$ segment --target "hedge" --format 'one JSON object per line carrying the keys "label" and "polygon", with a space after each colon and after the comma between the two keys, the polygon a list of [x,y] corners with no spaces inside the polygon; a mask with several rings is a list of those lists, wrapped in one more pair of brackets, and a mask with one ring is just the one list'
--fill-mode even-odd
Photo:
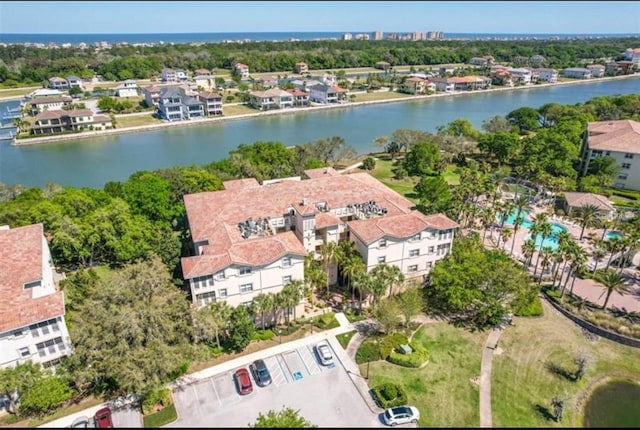
{"label": "hedge", "polygon": [[416,344],[412,342],[408,345],[414,350],[409,354],[405,354],[394,350],[389,354],[388,360],[390,363],[405,367],[412,368],[419,368],[423,366],[428,360],[428,353],[426,349],[420,345]]}
{"label": "hedge", "polygon": [[384,409],[403,405],[407,403],[407,395],[404,389],[400,386],[394,383],[383,383],[372,388],[372,391],[379,405]]}

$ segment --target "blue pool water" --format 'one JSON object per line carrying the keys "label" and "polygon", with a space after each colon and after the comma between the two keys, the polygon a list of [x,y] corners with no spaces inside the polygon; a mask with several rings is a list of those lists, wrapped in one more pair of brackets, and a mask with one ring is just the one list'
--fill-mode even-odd
{"label": "blue pool water", "polygon": [[608,239],[621,238],[623,236],[618,232],[614,231],[610,231],[605,234],[606,239]]}
{"label": "blue pool water", "polygon": [[[558,247],[558,233],[569,230],[567,228],[559,224],[551,223],[552,230],[552,234],[548,237],[542,243],[542,235],[536,235],[535,243],[536,249],[540,249],[545,247],[549,247],[555,251]],[[530,239],[532,235],[528,234],[526,239]]]}
{"label": "blue pool water", "polygon": [[[533,223],[528,220],[529,212],[530,211],[522,210],[519,217],[522,221],[521,226],[526,228],[530,228]],[[504,225],[513,226],[516,218],[517,210],[513,210],[505,220]],[[498,216],[499,223],[502,219],[502,217]]]}

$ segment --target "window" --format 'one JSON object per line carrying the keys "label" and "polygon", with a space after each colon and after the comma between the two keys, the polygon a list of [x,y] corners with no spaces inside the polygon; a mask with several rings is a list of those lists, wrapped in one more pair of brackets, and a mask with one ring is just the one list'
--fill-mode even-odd
{"label": "window", "polygon": [[414,257],[419,256],[419,252],[420,253],[419,249],[414,249],[409,251],[409,257]]}
{"label": "window", "polygon": [[620,175],[619,173],[618,179],[622,180],[626,180],[628,178],[628,174],[626,173],[621,173]]}
{"label": "window", "polygon": [[627,159],[633,159],[634,155],[635,154],[630,153],[626,153],[624,158]]}
{"label": "window", "polygon": [[240,285],[239,290],[240,288],[240,293],[249,293],[253,291],[253,284],[251,283],[246,284]]}
{"label": "window", "polygon": [[208,292],[201,294],[196,295],[197,300],[199,301],[202,306],[206,305],[208,303],[215,301],[215,291],[210,291],[212,292]]}
{"label": "window", "polygon": [[285,285],[291,282],[292,280],[292,276],[288,275],[289,276],[283,276],[282,281],[283,281],[283,285]]}
{"label": "window", "polygon": [[418,265],[412,265],[408,266],[408,272],[416,272],[418,269]]}
{"label": "window", "polygon": [[21,357],[25,357],[30,355],[30,352],[28,347],[25,347],[18,349],[18,351]]}
{"label": "window", "polygon": [[214,275],[214,278],[217,280],[224,280],[225,278],[225,272],[226,271],[222,270],[218,272]]}
{"label": "window", "polygon": [[429,269],[433,267],[433,262],[430,261],[426,263],[426,268]]}
{"label": "window", "polygon": [[286,257],[284,258],[283,259],[283,264],[282,262],[283,267],[290,267],[291,265],[291,259],[290,257]]}
{"label": "window", "polygon": [[221,289],[219,289],[218,292],[220,297],[227,297],[227,289],[225,288]]}
{"label": "window", "polygon": [[246,275],[251,273],[251,267],[247,266],[242,266],[241,268],[240,266],[239,273],[241,275]]}
{"label": "window", "polygon": [[434,246],[429,246],[428,249],[428,254],[432,254],[436,251],[435,250]]}
{"label": "window", "polygon": [[381,263],[385,263],[386,261],[386,257],[384,256],[380,256],[379,258],[378,256],[378,261],[379,265]]}
{"label": "window", "polygon": [[631,168],[631,164],[629,163],[622,163],[621,167],[624,169],[629,169]]}
{"label": "window", "polygon": [[37,287],[41,286],[41,280],[39,280],[30,282],[24,284],[24,289],[36,288]]}
{"label": "window", "polygon": [[606,151],[605,154],[606,156],[610,156],[611,152],[610,154],[610,151]]}
{"label": "window", "polygon": [[418,234],[414,235],[411,240],[415,241],[419,241],[421,239],[421,235],[419,232]]}
{"label": "window", "polygon": [[592,154],[592,157],[602,156],[603,152],[599,150],[595,150],[597,151],[592,151],[591,156]]}
{"label": "window", "polygon": [[381,248],[385,248],[387,246],[387,242],[386,239],[380,239],[379,243],[379,247]]}

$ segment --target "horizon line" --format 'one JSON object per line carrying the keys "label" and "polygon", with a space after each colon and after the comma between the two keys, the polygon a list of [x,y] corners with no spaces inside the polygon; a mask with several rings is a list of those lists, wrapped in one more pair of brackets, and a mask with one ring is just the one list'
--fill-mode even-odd
{"label": "horizon line", "polygon": [[427,33],[431,31],[453,34],[498,34],[521,35],[627,35],[640,36],[640,32],[636,33],[621,32],[615,33],[601,33],[563,32],[543,33],[523,32],[519,33],[499,32],[456,32],[454,31],[448,32],[441,30],[430,30],[426,31],[422,30],[408,31],[362,30],[351,30],[347,31],[337,30],[333,31],[325,30],[317,30],[311,31],[307,30],[301,31],[292,30],[280,31],[270,30],[272,31],[228,31],[206,32],[126,32],[108,33],[101,32],[93,33],[37,33],[31,32],[27,33],[11,32],[6,32],[0,33],[0,38],[3,35],[113,35],[124,34],[128,35],[133,34],[146,35],[169,34],[218,34],[235,33],[239,34],[244,33],[256,33],[260,34],[279,33],[349,33],[357,32],[370,33],[378,31],[385,33],[412,33],[421,31]]}

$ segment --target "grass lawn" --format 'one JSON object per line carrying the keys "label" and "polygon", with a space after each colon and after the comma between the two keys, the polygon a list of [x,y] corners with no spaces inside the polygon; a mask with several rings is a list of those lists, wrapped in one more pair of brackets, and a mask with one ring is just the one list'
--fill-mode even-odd
{"label": "grass lawn", "polygon": [[[480,375],[481,357],[486,334],[482,333],[471,333],[444,323],[430,323],[422,326],[415,335],[413,339],[421,344],[427,349],[429,356],[429,363],[421,369],[413,369],[397,366],[384,361],[370,362],[370,387],[386,382],[396,382],[407,391],[409,404],[418,407],[421,413],[420,427],[479,427],[479,400],[478,387],[471,379]],[[366,374],[365,365],[361,365],[361,374]]]}
{"label": "grass lawn", "polygon": [[[516,318],[516,327],[509,327],[500,337],[500,347],[505,350],[503,354],[494,356],[492,378],[492,418],[494,427],[582,427],[582,418],[576,409],[578,397],[591,382],[606,376],[628,377],[636,381],[640,379],[640,350],[600,338],[594,343],[588,341],[577,326],[555,311],[543,300],[544,316],[537,318]],[[577,369],[573,359],[584,352],[593,357],[595,364],[581,381],[575,382],[562,375],[564,371],[571,374]],[[567,397],[569,406],[565,408],[563,421],[558,423],[545,417],[546,413],[554,414],[550,402],[554,396]]]}
{"label": "grass lawn", "polygon": [[26,428],[24,427],[34,428],[44,424],[84,410],[91,407],[101,404],[102,400],[92,396],[85,398],[78,403],[62,409],[60,409],[53,413],[39,418],[32,418],[19,421],[14,421],[15,416],[10,414],[0,417],[0,427],[4,427],[9,428],[13,427],[18,428]]}
{"label": "grass lawn", "polygon": [[144,428],[158,428],[162,426],[170,423],[177,420],[177,412],[173,403],[158,412],[148,415],[143,418]]}
{"label": "grass lawn", "polygon": [[338,335],[336,337],[339,342],[343,348],[344,349],[346,350],[351,339],[356,333],[356,331],[354,330],[349,332]]}
{"label": "grass lawn", "polygon": [[16,97],[25,95],[37,89],[42,88],[38,86],[39,87],[27,87],[11,89],[0,89],[0,98],[12,97]]}
{"label": "grass lawn", "polygon": [[116,128],[120,129],[140,126],[154,124],[159,124],[163,122],[160,119],[153,117],[152,112],[147,115],[134,115],[116,116]]}
{"label": "grass lawn", "polygon": [[416,183],[416,178],[408,177],[402,180],[397,180],[393,178],[393,174],[391,170],[393,166],[391,160],[383,160],[377,159],[375,169],[371,172],[372,176],[380,181],[390,188],[412,201],[418,203],[414,196],[414,187]]}
{"label": "grass lawn", "polygon": [[261,112],[254,108],[244,105],[224,105],[223,110],[223,116],[227,117],[232,116],[246,114],[253,114]]}
{"label": "grass lawn", "polygon": [[373,101],[395,99],[402,99],[411,98],[413,95],[401,93],[393,91],[381,91],[379,92],[375,92],[369,93],[365,92],[361,93],[354,93],[355,97],[355,102]]}

